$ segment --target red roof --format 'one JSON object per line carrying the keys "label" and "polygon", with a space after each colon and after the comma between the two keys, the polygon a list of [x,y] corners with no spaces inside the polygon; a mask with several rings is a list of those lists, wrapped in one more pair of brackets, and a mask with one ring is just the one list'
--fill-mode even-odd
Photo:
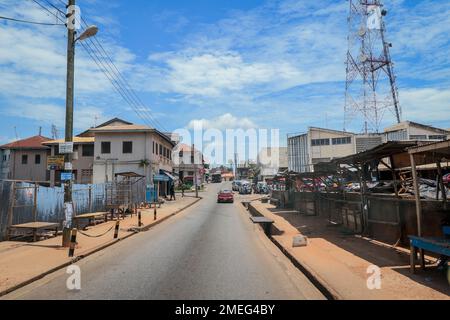
{"label": "red roof", "polygon": [[52,140],[52,139],[46,137],[40,136],[34,136],[29,138],[21,140],[16,141],[2,146],[0,146],[0,148],[5,149],[47,149],[49,148],[41,144],[43,143]]}

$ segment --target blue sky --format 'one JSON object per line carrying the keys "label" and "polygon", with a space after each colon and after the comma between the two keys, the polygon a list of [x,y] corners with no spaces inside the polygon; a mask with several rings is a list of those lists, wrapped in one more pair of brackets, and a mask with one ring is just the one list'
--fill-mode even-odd
{"label": "blue sky", "polygon": [[[288,133],[303,132],[309,125],[343,129],[344,90],[348,7],[347,1],[271,1],[253,0],[131,1],[78,0],[84,19],[101,27],[98,37],[116,64],[160,123],[168,130],[190,127],[194,121],[204,121],[206,126],[213,126],[219,129],[239,127],[280,128],[282,138]],[[25,25],[0,20],[0,144],[15,139],[14,126],[20,138],[36,134],[41,126],[44,135],[51,136],[51,125],[55,124],[63,135],[65,96],[65,59],[66,31],[64,27]],[[389,13],[386,20],[388,40],[393,43],[392,54],[395,63],[400,99],[405,119],[450,129],[450,41],[450,2],[445,0],[411,1],[385,1]],[[78,45],[76,65],[75,131],[80,132],[96,123],[117,116],[136,123],[144,123],[113,89],[109,81]],[[0,15],[37,21],[55,22],[52,18],[31,1],[0,0]],[[394,117],[387,113],[383,125],[393,124]],[[361,123],[353,123],[349,130],[361,131]],[[48,0],[61,8],[60,0]]]}

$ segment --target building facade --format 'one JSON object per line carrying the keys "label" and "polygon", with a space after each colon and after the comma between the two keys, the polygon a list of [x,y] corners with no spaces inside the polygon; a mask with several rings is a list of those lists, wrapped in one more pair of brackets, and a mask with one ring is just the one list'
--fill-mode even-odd
{"label": "building facade", "polygon": [[425,125],[410,121],[406,121],[392,126],[385,129],[384,133],[385,137],[385,141],[427,141],[434,142],[446,140],[450,139],[450,132],[447,130]]}
{"label": "building facade", "polygon": [[0,157],[1,161],[0,166],[1,170],[1,174],[0,178],[4,180],[21,180],[33,182],[48,182],[50,173],[47,169],[47,158],[50,153],[50,148],[42,144],[50,139],[39,135],[21,140],[16,141],[2,146],[0,146]]}
{"label": "building facade", "polygon": [[[74,183],[79,184],[92,184],[93,182],[94,147],[95,137],[73,137],[74,147],[74,152],[72,156],[72,165],[74,177]],[[44,145],[49,147],[51,151],[50,156],[53,157],[63,157],[64,155],[59,154],[59,145],[65,141],[63,140],[54,140],[43,143]],[[61,182],[61,173],[65,169],[61,167],[50,171],[50,181],[51,185],[60,184]]]}
{"label": "building facade", "polygon": [[314,127],[310,127],[307,133],[288,137],[288,161],[289,171],[300,172],[312,172],[315,164],[322,162],[328,162],[336,158],[343,157],[355,153],[356,134],[352,133]]}
{"label": "building facade", "polygon": [[306,134],[294,135],[288,137],[288,163],[290,171],[302,173],[305,172],[312,172],[316,164],[324,162],[329,162],[334,159],[365,151],[375,147],[383,143],[383,136],[378,134],[367,135],[363,135],[347,132],[321,128],[311,127]]}
{"label": "building facade", "polygon": [[280,172],[286,171],[288,168],[288,147],[279,147],[277,148],[262,148],[258,155],[258,165],[260,169],[259,175],[261,180],[274,177]]}
{"label": "building facade", "polygon": [[[91,129],[83,135],[92,134],[94,139],[93,183],[105,183],[113,181],[118,174],[131,173],[142,176],[146,180],[146,184],[152,186],[156,183],[162,195],[167,195],[170,183],[173,183],[172,151],[174,147],[174,142],[166,135],[155,129],[146,126],[130,124],[123,124],[120,120],[107,125]],[[157,178],[164,174],[167,178],[160,182]]]}
{"label": "building facade", "polygon": [[174,173],[178,176],[180,180],[186,183],[190,182],[194,182],[195,171],[197,171],[197,184],[201,184],[205,182],[205,175],[206,171],[204,158],[202,152],[195,148],[193,149],[192,147],[185,144],[178,144],[174,149],[172,155],[173,162],[174,168]]}

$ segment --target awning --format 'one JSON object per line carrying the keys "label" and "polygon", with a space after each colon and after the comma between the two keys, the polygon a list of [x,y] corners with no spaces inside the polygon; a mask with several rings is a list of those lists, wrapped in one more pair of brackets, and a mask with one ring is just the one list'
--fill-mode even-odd
{"label": "awning", "polygon": [[160,170],[160,173],[166,175],[170,180],[175,181],[179,179],[180,178],[175,177],[173,174],[168,172],[164,170]]}

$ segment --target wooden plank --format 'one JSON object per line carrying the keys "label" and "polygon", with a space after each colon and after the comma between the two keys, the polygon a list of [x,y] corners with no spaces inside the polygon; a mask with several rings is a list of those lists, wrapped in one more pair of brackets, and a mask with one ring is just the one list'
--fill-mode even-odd
{"label": "wooden plank", "polygon": [[105,216],[109,213],[105,212],[101,212],[103,213],[93,213],[78,215],[73,217],[74,220],[81,219],[87,219],[99,217]]}
{"label": "wooden plank", "polygon": [[31,222],[33,223],[28,223],[16,225],[11,226],[11,228],[18,229],[51,229],[59,226],[59,223],[55,223],[39,222]]}

